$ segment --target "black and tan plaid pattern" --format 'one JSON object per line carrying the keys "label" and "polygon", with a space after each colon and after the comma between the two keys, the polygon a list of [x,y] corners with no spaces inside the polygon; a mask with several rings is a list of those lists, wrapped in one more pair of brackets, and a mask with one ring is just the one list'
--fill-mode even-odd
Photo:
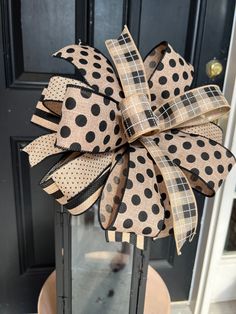
{"label": "black and tan plaid pattern", "polygon": [[180,96],[176,97],[172,99],[168,102],[163,105],[154,112],[158,121],[158,125],[161,131],[173,128],[193,126],[206,123],[212,121],[216,119],[221,115],[227,112],[230,107],[220,90],[218,86],[214,85],[208,85],[210,86],[205,86],[194,89]]}
{"label": "black and tan plaid pattern", "polygon": [[114,62],[120,77],[121,82],[125,96],[128,97],[135,93],[146,94],[150,100],[149,89],[146,78],[143,61],[131,36],[126,26],[118,39],[112,39],[105,42],[108,50]]}
{"label": "black and tan plaid pattern", "polygon": [[123,100],[120,104],[121,113],[123,118],[123,124],[127,139],[129,143],[133,142],[142,135],[147,134],[151,134],[157,131],[158,129],[156,118],[151,109],[150,104],[146,95],[144,94],[134,94]]}
{"label": "black and tan plaid pattern", "polygon": [[197,207],[194,195],[190,185],[187,179],[181,169],[173,163],[165,153],[155,143],[152,139],[145,137],[141,137],[140,140],[149,152],[157,165],[163,177],[170,202],[172,210],[173,218],[174,230],[174,234],[176,242],[177,251],[180,255],[180,250],[183,245],[187,239],[192,239],[195,233],[197,224]]}

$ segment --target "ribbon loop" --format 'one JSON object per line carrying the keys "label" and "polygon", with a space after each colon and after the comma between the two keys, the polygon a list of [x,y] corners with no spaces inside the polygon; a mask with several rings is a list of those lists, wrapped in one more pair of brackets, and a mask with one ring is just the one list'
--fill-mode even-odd
{"label": "ribbon loop", "polygon": [[127,139],[129,143],[134,141],[143,135],[152,135],[158,131],[157,120],[151,109],[149,100],[145,94],[134,94],[124,99],[120,104],[121,113],[123,118],[123,124]]}

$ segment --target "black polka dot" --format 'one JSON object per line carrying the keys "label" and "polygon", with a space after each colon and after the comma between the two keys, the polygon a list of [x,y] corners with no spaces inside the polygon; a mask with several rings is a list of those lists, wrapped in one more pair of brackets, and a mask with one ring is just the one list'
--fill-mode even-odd
{"label": "black polka dot", "polygon": [[85,76],[87,74],[85,69],[81,68],[79,68],[79,71],[82,76]]}
{"label": "black polka dot", "polygon": [[134,162],[130,160],[129,163],[129,167],[131,168],[135,168],[136,167]]}
{"label": "black polka dot", "polygon": [[68,53],[73,53],[75,50],[73,48],[69,48],[65,51]]}
{"label": "black polka dot", "polygon": [[150,79],[148,82],[149,89],[150,88],[151,89],[153,87],[153,83]]}
{"label": "black polka dot", "polygon": [[100,149],[100,147],[99,146],[95,146],[92,151],[94,153],[99,153]]}
{"label": "black polka dot", "polygon": [[108,82],[114,82],[114,78],[110,76],[107,76],[106,79]]}
{"label": "black polka dot", "polygon": [[224,168],[223,165],[218,165],[217,169],[219,173],[223,173],[224,172]]}
{"label": "black polka dot", "polygon": [[65,102],[65,107],[69,110],[71,110],[75,108],[76,104],[76,102],[74,98],[70,97],[68,97]]}
{"label": "black polka dot", "polygon": [[154,188],[157,193],[158,193],[158,187],[156,183],[154,183]]}
{"label": "black polka dot", "polygon": [[164,68],[164,66],[162,62],[160,62],[157,66],[157,70],[160,71],[162,71]]}
{"label": "black polka dot", "polygon": [[79,59],[79,62],[84,65],[88,63],[89,62],[85,59]]}
{"label": "black polka dot", "polygon": [[91,108],[91,111],[94,116],[98,116],[100,113],[100,108],[98,104],[93,104]]}
{"label": "black polka dot", "polygon": [[66,60],[70,62],[74,61],[73,60],[73,58],[71,57],[67,57]]}
{"label": "black polka dot", "polygon": [[91,131],[89,131],[86,135],[86,139],[88,143],[90,143],[94,141],[95,137],[95,133]]}
{"label": "black polka dot", "polygon": [[93,78],[98,79],[102,76],[101,75],[99,72],[93,72],[92,74]]}
{"label": "black polka dot", "polygon": [[168,151],[171,153],[175,153],[177,151],[177,147],[175,145],[171,145],[168,147]]}
{"label": "black polka dot", "polygon": [[79,143],[75,142],[70,145],[70,150],[75,151],[81,151],[81,145]]}
{"label": "black polka dot", "polygon": [[92,65],[96,68],[101,68],[101,65],[99,63],[95,63]]}
{"label": "black polka dot", "polygon": [[146,235],[151,233],[152,231],[153,230],[149,227],[147,227],[143,229],[142,233]]}
{"label": "black polka dot", "polygon": [[165,136],[164,136],[166,140],[172,140],[173,139],[173,135],[169,134],[165,134]]}
{"label": "black polka dot", "polygon": [[209,181],[208,184],[209,187],[213,189],[215,185],[216,184],[212,181]]}
{"label": "black polka dot", "polygon": [[194,155],[188,155],[186,159],[189,163],[191,163],[195,162],[196,159]]}
{"label": "black polka dot", "polygon": [[170,218],[170,211],[169,210],[165,210],[165,217],[166,219]]}
{"label": "black polka dot", "polygon": [[80,127],[82,127],[86,125],[87,124],[87,120],[86,116],[85,116],[81,114],[77,116],[75,120],[76,124]]}
{"label": "black polka dot", "polygon": [[174,95],[176,96],[180,94],[180,89],[179,88],[175,88],[174,91]]}
{"label": "black polka dot", "polygon": [[71,132],[70,128],[66,126],[63,126],[60,131],[60,133],[61,137],[66,138],[70,136]]}
{"label": "black polka dot", "polygon": [[120,128],[119,124],[117,124],[114,129],[114,134],[118,135],[117,134],[119,133],[120,129]]}
{"label": "black polka dot", "polygon": [[216,159],[220,159],[221,157],[221,153],[219,151],[215,151],[214,154],[214,155]]}
{"label": "black polka dot", "polygon": [[103,141],[103,144],[106,145],[110,140],[110,135],[106,135]]}
{"label": "black polka dot", "polygon": [[186,85],[184,88],[184,92],[186,92],[190,90],[190,86]]}
{"label": "black polka dot", "polygon": [[138,219],[142,222],[146,221],[148,217],[147,213],[144,211],[140,211],[139,216],[138,214]]}
{"label": "black polka dot", "polygon": [[150,69],[151,68],[155,68],[156,66],[156,62],[155,61],[151,61],[149,64]]}
{"label": "black polka dot", "polygon": [[192,145],[190,142],[184,142],[183,144],[183,148],[186,149],[191,149]]}
{"label": "black polka dot", "polygon": [[81,88],[81,95],[82,97],[87,99],[91,97],[92,93],[91,91],[87,89]]}
{"label": "black polka dot", "polygon": [[161,193],[161,199],[164,201],[166,198],[166,193]]}
{"label": "black polka dot", "polygon": [[156,100],[156,95],[152,93],[151,96],[151,100],[152,102]]}
{"label": "black polka dot", "polygon": [[218,184],[218,188],[219,187],[222,185],[223,181],[222,179],[221,179]]}
{"label": "black polka dot", "polygon": [[213,141],[215,140],[209,139],[209,143],[213,146],[216,146],[217,144],[217,142]]}
{"label": "black polka dot", "polygon": [[113,93],[113,89],[111,87],[107,87],[105,90],[105,94],[109,96],[111,96]]}
{"label": "black polka dot", "polygon": [[226,155],[229,159],[230,158],[232,157],[232,153],[228,150],[226,150]]}
{"label": "black polka dot", "polygon": [[231,162],[228,166],[228,170],[229,172],[232,168],[232,166]]}
{"label": "black polka dot", "polygon": [[158,229],[161,230],[162,230],[164,224],[164,220],[160,220],[157,225]]}
{"label": "black polka dot", "polygon": [[101,60],[101,57],[97,55],[94,55],[94,58],[97,60]]}
{"label": "black polka dot", "polygon": [[133,187],[133,183],[129,178],[127,181],[126,188],[128,189],[132,189]]}
{"label": "black polka dot", "polygon": [[106,130],[107,126],[107,122],[104,120],[102,120],[99,124],[99,130],[102,132]]}
{"label": "black polka dot", "polygon": [[192,173],[190,179],[195,182],[196,181],[198,180],[199,173],[200,173],[198,169],[196,168],[192,168],[191,171]]}
{"label": "black polka dot", "polygon": [[180,65],[184,66],[184,62],[182,58],[179,58],[179,61]]}
{"label": "black polka dot", "polygon": [[118,146],[122,143],[122,138],[120,138],[116,141],[115,145]]}
{"label": "black polka dot", "polygon": [[136,206],[140,204],[141,200],[139,196],[136,194],[132,196],[131,200],[134,206],[135,204]]}
{"label": "black polka dot", "polygon": [[172,76],[173,81],[177,82],[179,79],[179,75],[176,73],[175,72]]}
{"label": "black polka dot", "polygon": [[159,79],[159,83],[162,85],[165,85],[167,82],[167,78],[165,76],[161,76]]}
{"label": "black polka dot", "polygon": [[213,169],[209,166],[207,166],[206,168],[205,166],[205,171],[207,175],[211,175],[213,173]]}
{"label": "black polka dot", "polygon": [[144,190],[144,194],[147,198],[151,198],[152,196],[152,191],[148,188],[147,188]]}
{"label": "black polka dot", "polygon": [[126,228],[131,228],[133,225],[133,221],[130,219],[126,219],[123,224],[123,227]]}
{"label": "black polka dot", "polygon": [[183,73],[183,77],[186,81],[188,78],[188,74],[185,70]]}
{"label": "black polka dot", "polygon": [[141,173],[137,173],[139,174],[136,174],[136,178],[138,182],[143,183],[144,181],[144,177]]}
{"label": "black polka dot", "polygon": [[113,110],[111,110],[110,115],[110,120],[113,121],[115,120],[115,111]]}
{"label": "black polka dot", "polygon": [[113,73],[114,73],[112,68],[108,67],[106,68],[108,72]]}
{"label": "black polka dot", "polygon": [[173,162],[177,165],[179,166],[181,162],[180,159],[176,158],[172,160],[174,161]]}
{"label": "black polka dot", "polygon": [[125,213],[127,209],[127,205],[123,202],[120,204],[119,211],[121,213]]}
{"label": "black polka dot", "polygon": [[153,204],[152,206],[152,210],[153,214],[157,215],[158,213],[159,215],[160,210],[158,205],[157,204]]}
{"label": "black polka dot", "polygon": [[80,54],[84,56],[88,56],[88,52],[82,50],[81,52],[80,50]]}
{"label": "black polka dot", "polygon": [[110,99],[106,97],[105,98],[104,96],[103,101],[106,106],[110,104]]}
{"label": "black polka dot", "polygon": [[176,63],[174,59],[170,59],[169,61],[169,65],[172,67],[175,67],[176,65]]}
{"label": "black polka dot", "polygon": [[157,175],[156,178],[158,183],[161,183],[163,180],[163,176],[161,175]]}
{"label": "black polka dot", "polygon": [[197,140],[197,145],[200,147],[204,147],[205,145],[204,141],[200,140]]}
{"label": "black polka dot", "polygon": [[140,162],[138,163],[145,164],[146,161],[144,157],[140,156],[139,157],[138,155],[137,160]]}
{"label": "black polka dot", "polygon": [[164,99],[168,99],[170,96],[170,94],[168,90],[164,90],[161,94],[161,97]]}
{"label": "black polka dot", "polygon": [[209,158],[209,154],[205,152],[204,151],[201,155],[201,158],[204,160],[208,160]]}
{"label": "black polka dot", "polygon": [[151,169],[147,169],[146,172],[149,177],[152,178],[154,175],[153,171]]}

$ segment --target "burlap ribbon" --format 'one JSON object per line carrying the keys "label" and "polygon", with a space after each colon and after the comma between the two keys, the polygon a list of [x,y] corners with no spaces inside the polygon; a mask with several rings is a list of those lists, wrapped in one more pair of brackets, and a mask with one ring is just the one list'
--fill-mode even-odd
{"label": "burlap ribbon", "polygon": [[32,119],[34,123],[45,127],[54,132],[40,137],[24,148],[28,155],[32,167],[50,155],[62,153],[62,159],[42,178],[41,185],[46,192],[52,195],[73,214],[81,214],[99,199],[99,219],[109,241],[125,241],[136,244],[139,248],[143,248],[145,236],[154,237],[165,237],[174,232],[178,254],[186,239],[191,240],[196,231],[197,221],[197,208],[192,188],[208,196],[213,196],[236,161],[231,152],[221,145],[222,137],[221,128],[210,122],[229,111],[229,106],[218,87],[213,85],[205,86],[190,90],[193,74],[193,67],[185,62],[165,41],[153,49],[143,61],[126,26],[118,39],[106,41],[106,45],[116,68],[96,49],[85,45],[74,45],[63,48],[54,56],[68,60],[78,69],[79,77],[73,78],[58,76],[51,78],[48,86],[43,92]]}

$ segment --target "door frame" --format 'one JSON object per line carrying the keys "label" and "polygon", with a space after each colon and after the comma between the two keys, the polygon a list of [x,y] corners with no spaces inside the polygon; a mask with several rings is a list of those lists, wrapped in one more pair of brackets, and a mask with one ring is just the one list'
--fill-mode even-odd
{"label": "door frame", "polygon": [[[188,303],[189,307],[194,314],[208,314],[211,302],[215,299],[212,299],[212,291],[213,283],[219,283],[219,276],[222,276],[222,269],[224,269],[224,274],[233,274],[229,272],[232,265],[236,266],[236,253],[223,255],[223,252],[231,214],[232,202],[232,197],[236,195],[235,191],[235,182],[236,168],[229,175],[223,187],[219,190],[214,199],[210,199],[206,200],[203,212],[201,223],[203,226],[200,233],[190,292]],[[235,14],[232,28],[232,32],[224,85],[223,92],[229,103],[231,103],[231,110],[227,120],[223,118],[219,121],[225,133],[224,145],[236,153],[236,130],[235,126],[236,120],[236,69],[231,65],[236,63],[236,16]],[[224,277],[224,284],[227,285],[227,278]],[[215,274],[219,274],[218,278]]]}

